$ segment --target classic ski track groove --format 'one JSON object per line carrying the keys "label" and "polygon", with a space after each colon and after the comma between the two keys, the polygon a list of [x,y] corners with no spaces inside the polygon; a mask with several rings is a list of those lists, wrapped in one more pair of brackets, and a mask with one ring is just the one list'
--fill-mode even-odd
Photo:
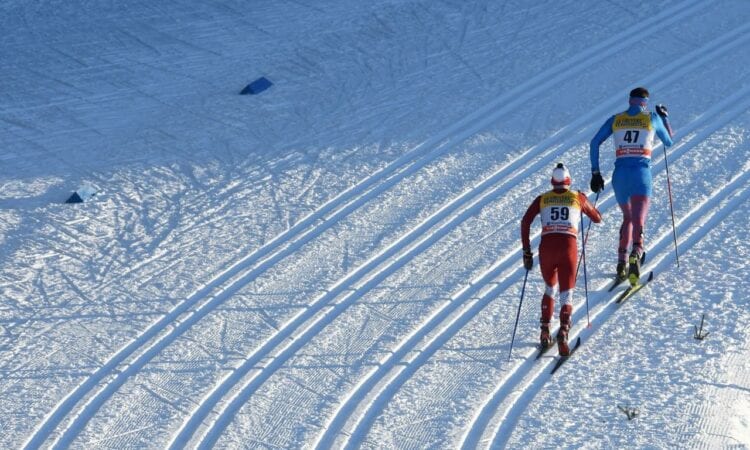
{"label": "classic ski track groove", "polygon": [[[427,219],[346,278],[363,278],[368,271],[375,268],[393,255],[397,255],[396,259],[371,275],[357,288],[346,288],[342,285],[345,280],[339,281],[321,298],[313,303],[322,305],[319,309],[329,305],[328,299],[332,300],[342,293],[347,292],[344,298],[336,302],[332,310],[311,319],[312,323],[299,333],[290,337],[291,341],[274,356],[269,356],[270,352],[251,354],[243,364],[230,374],[201,401],[195,411],[179,429],[177,435],[170,442],[171,448],[178,448],[187,444],[212,411],[213,406],[217,404],[234,389],[250,371],[260,366],[261,370],[245,380],[241,390],[225,402],[226,406],[214,415],[215,419],[200,440],[200,448],[211,447],[239,409],[265,381],[308,341],[336,318],[365,292],[406,263],[415,254],[423,250],[446,234],[454,227],[500,195],[502,188],[515,182],[529,172],[534,172],[559,155],[551,152],[561,146],[549,144],[567,137],[564,132],[545,140],[533,148],[550,148],[541,152],[545,159],[525,168],[512,179],[505,178],[521,163],[514,162],[487,178],[441,208]],[[584,123],[588,119],[600,115],[607,107],[603,106],[578,121]],[[500,179],[506,180],[501,184],[493,186],[491,192],[482,194],[482,190]],[[442,221],[439,229],[428,234],[424,231]],[[408,244],[424,235],[426,236],[406,251]],[[473,195],[480,198],[465,206]],[[464,208],[452,216],[447,215],[460,208]],[[540,156],[539,149],[531,156]],[[260,363],[269,357],[271,362]],[[619,99],[613,98],[611,103],[615,104]],[[529,157],[530,150],[523,157]],[[568,137],[569,142],[576,139]],[[438,314],[444,316],[442,309]]]}
{"label": "classic ski track groove", "polygon": [[[718,190],[713,192],[709,198],[692,210],[676,224],[678,231],[688,232],[678,240],[678,249],[682,254],[698,242],[701,238],[718,226],[725,217],[736,210],[739,205],[750,200],[750,171],[745,171]],[[519,397],[513,401],[504,415],[509,420],[501,422],[492,434],[490,449],[504,447],[514,428],[518,418],[527,407],[529,403],[540,391],[548,374],[545,370],[534,375],[531,380],[526,381]],[[643,267],[647,271],[655,271],[655,277],[673,263],[674,254],[671,228],[659,238],[655,260]],[[607,322],[621,306],[616,304],[617,292],[592,315],[592,319],[597,318],[599,323]],[[598,326],[587,332],[579,328],[576,337],[584,333],[588,339]],[[717,202],[725,204],[716,207]],[[548,368],[551,362],[543,367]]]}
{"label": "classic ski track groove", "polygon": [[[492,448],[502,447],[506,444],[500,440],[509,438],[518,418],[541,389],[548,378],[548,369],[553,363],[534,365],[533,358],[527,357],[520,365],[510,371],[495,388],[488,401],[481,406],[470,424],[461,444],[462,448],[476,448],[489,441]],[[683,252],[697,241],[697,236],[705,235],[725,216],[740,202],[747,200],[750,188],[738,189],[747,185],[750,171],[738,175],[684,215],[676,224],[679,238],[678,247]],[[750,108],[750,104],[737,102],[750,94],[749,86],[721,102],[703,115],[717,118],[686,142],[675,145],[669,159],[676,159],[717,131]],[[671,228],[657,239],[655,244],[649,251],[649,261],[644,267],[644,273],[655,269],[657,275],[672,263],[672,233]],[[606,321],[615,314],[619,306],[614,303],[623,289],[617,289],[611,292],[601,292],[601,296],[608,299],[600,304],[591,319],[599,318],[598,323]],[[518,397],[512,401],[503,413],[496,409],[506,400],[520,391]],[[490,439],[482,439],[490,422],[498,422]],[[695,131],[699,116],[686,130],[686,134]],[[572,338],[585,334],[587,338],[593,333],[579,329]],[[663,170],[663,155],[653,168]],[[733,196],[727,205],[714,207],[724,199]],[[594,292],[607,288],[608,280]],[[609,205],[614,203],[612,193],[607,199]],[[680,231],[691,231],[684,236]],[[701,226],[687,229],[697,223]],[[715,213],[710,213],[714,208],[719,210]],[[580,321],[580,310],[576,315]]]}
{"label": "classic ski track groove", "polygon": [[[372,403],[384,403],[384,400],[372,400],[370,405],[358,408],[359,404],[369,398],[384,396],[383,392],[390,391],[389,396],[411,376],[439,347],[434,344],[438,340],[441,347],[447,340],[443,333],[453,335],[457,331],[454,321],[463,326],[493,298],[500,292],[499,287],[505,288],[516,282],[522,271],[516,271],[504,278],[494,278],[518,260],[518,251],[494,264],[492,269],[484,274],[478,279],[472,280],[467,287],[452,295],[450,301],[426,320],[419,328],[411,333],[363,379],[359,381],[352,392],[347,395],[342,404],[337,407],[333,418],[328,421],[323,432],[315,444],[315,448],[330,448],[338,438],[359,442],[363,437],[362,431],[345,432],[341,430],[358,410],[365,410],[364,415],[372,415],[370,421],[375,418],[373,413],[367,412],[373,407]],[[691,61],[695,64],[704,63],[720,53],[711,51],[704,60],[696,57],[696,53],[704,53],[715,48],[716,43],[722,43],[748,28],[747,26],[719,38],[682,59]],[[666,67],[659,73],[654,74],[649,78],[660,79],[654,85],[669,83],[670,78],[678,78],[682,71],[674,71],[672,67]],[[416,351],[417,355],[405,365],[403,358],[411,352],[415,352],[414,347],[439,326],[443,329]],[[709,110],[706,115],[720,112],[747,91],[742,91]],[[496,287],[478,299],[471,297],[491,282],[498,283]],[[610,193],[604,197],[599,209],[612,207],[614,196]],[[684,142],[673,146],[673,153],[681,155],[687,148]],[[381,386],[378,394],[374,394],[374,389],[388,375],[392,379]],[[687,134],[699,124],[705,124],[697,120],[684,128]],[[469,309],[464,302],[476,301],[482,307]],[[656,171],[664,157],[659,156],[655,158],[654,169]],[[741,42],[733,42],[722,48],[722,52],[740,44]],[[460,307],[465,309],[456,317],[454,311]],[[445,324],[439,324],[451,315],[455,316]],[[375,414],[382,408],[382,404],[375,407]],[[682,61],[678,59],[673,66],[679,66]],[[360,421],[363,414],[358,414],[355,420]],[[661,72],[668,73],[670,76],[660,76]],[[506,282],[509,278],[513,278],[510,283]],[[392,374],[393,370],[401,374]],[[397,387],[390,386],[395,383]]]}
{"label": "classic ski track groove", "polygon": [[[26,441],[23,448],[38,448],[73,410],[103,380],[114,373],[119,375],[102,390],[113,384],[123,384],[115,381],[138,372],[130,369],[135,363],[117,371],[118,367],[139,350],[146,348],[135,360],[139,361],[147,354],[151,358],[195,322],[220,304],[227,298],[277,262],[295,251],[365,203],[395,185],[402,179],[428,164],[450,148],[451,143],[464,139],[558,81],[568,78],[585,69],[578,63],[597,57],[596,53],[605,42],[530,79],[449,127],[442,133],[420,144],[384,168],[361,180],[354,186],[340,194],[265,245],[230,266],[205,286],[197,291],[121,349],[56,405]],[[159,336],[171,326],[176,327],[166,335]],[[183,313],[191,316],[180,320]],[[153,338],[159,340],[148,345]],[[613,38],[605,43],[615,43]],[[695,4],[689,10],[699,8]],[[691,0],[684,4],[697,3]],[[657,22],[656,16],[650,22]],[[281,331],[288,329],[286,324]]]}
{"label": "classic ski track groove", "polygon": [[[129,377],[137,373],[145,364],[186,330],[242,287],[280,260],[291,254],[359,207],[427,164],[449,149],[451,143],[464,139],[545,89],[583,70],[582,61],[593,62],[626,45],[617,41],[621,36],[615,36],[557,66],[539,74],[459,121],[444,132],[420,144],[380,170],[335,197],[263,246],[224,269],[220,274],[181,303],[122,348],[66,396],[49,412],[24,443],[24,448],[38,448],[51,437],[56,437],[52,444],[62,447],[69,445],[99,408]],[[667,10],[640,25],[646,29],[653,24],[674,21],[704,6],[698,0],[689,0],[674,8],[680,11]],[[280,329],[280,333],[299,322],[296,317]],[[54,433],[66,419],[61,432]],[[518,161],[529,155],[519,155]],[[84,406],[78,405],[86,399]],[[430,150],[421,155],[425,148]]]}

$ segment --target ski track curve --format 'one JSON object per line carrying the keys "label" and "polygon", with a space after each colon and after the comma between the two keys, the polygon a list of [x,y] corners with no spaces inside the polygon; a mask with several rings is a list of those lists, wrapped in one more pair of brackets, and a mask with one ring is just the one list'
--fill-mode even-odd
{"label": "ski track curve", "polygon": [[[533,351],[497,385],[487,401],[478,410],[461,442],[461,449],[478,448],[484,443],[491,442],[491,448],[503,447],[507,438],[511,435],[518,418],[546,382],[548,370],[552,363],[541,365],[532,357]],[[749,190],[746,186],[750,173],[745,171],[713,193],[681,218],[676,224],[678,232],[697,224],[686,237],[679,233],[678,249],[688,249],[715,226],[740,203],[747,200]],[[688,141],[675,145],[671,157],[678,158],[716,132],[750,107],[747,101],[750,91],[749,86],[718,103],[703,115],[716,118],[702,130],[693,135]],[[673,262],[671,227],[660,236],[649,251],[649,262],[644,267],[644,273],[648,270],[660,271]],[[591,318],[603,322],[613,316],[618,308],[614,303],[620,292],[604,292],[601,296],[605,298],[603,305]],[[512,400],[504,413],[498,413],[497,408],[514,394],[519,396]],[[482,439],[487,433],[486,429],[491,421],[499,422],[490,438]],[[655,163],[652,170],[660,172],[665,169],[664,158],[660,157]],[[579,331],[573,338],[580,336],[587,338],[594,332],[593,328]],[[687,134],[696,131],[700,116],[685,130]],[[717,212],[711,212],[715,205],[732,196],[728,204],[716,208]],[[610,193],[603,205],[613,206],[615,197]],[[597,289],[603,289],[605,284]]]}
{"label": "ski track curve", "polygon": [[[595,56],[595,48],[590,50],[535,76],[511,90],[449,127],[445,131],[418,145],[382,169],[372,174],[338,195],[257,250],[225,269],[219,276],[197,291],[121,349],[75,389],[58,403],[26,441],[24,448],[38,448],[81,401],[107,377],[117,372],[117,368],[140,349],[147,348],[149,359],[186,329],[197,321],[195,314],[200,313],[200,318],[218,306],[223,300],[273,265],[328,229],[339,220],[430,162],[450,148],[450,143],[465,139],[501,115],[511,111],[558,80],[570,77],[584,69],[578,64]],[[118,381],[123,374],[127,378],[137,372],[132,363],[128,368],[119,370]],[[177,327],[159,342],[148,346],[150,341],[171,327]],[[216,291],[209,303],[200,304]],[[194,314],[186,319],[178,319],[184,314]],[[696,4],[695,0],[684,4]]]}
{"label": "ski track curve", "polygon": [[[243,400],[247,400],[247,399],[252,392],[258,387],[259,383],[256,381],[251,384],[256,387],[249,387],[252,385],[246,385],[245,389],[245,393],[240,395]],[[183,426],[189,430],[190,430],[199,425],[201,421],[200,419],[190,418],[191,426]],[[243,402],[244,401],[234,400],[231,402],[236,403],[232,409],[236,411],[237,407],[238,409]],[[338,313],[334,315],[329,315],[330,318],[325,322],[328,323],[333,320],[333,318],[341,312],[338,308]],[[219,389],[219,391],[223,392],[227,391],[232,388],[231,386]],[[251,364],[243,369],[244,372],[248,372],[251,368]],[[184,437],[181,437],[177,440],[182,443],[186,442]],[[214,437],[208,440],[214,440],[218,437],[217,433],[210,433],[214,435]],[[218,419],[218,423],[224,422],[227,419]],[[209,413],[205,412],[202,414],[204,419]],[[269,366],[264,366],[263,370],[269,369]],[[201,409],[206,406],[202,404]],[[180,434],[184,434],[184,431],[181,431]],[[306,336],[310,335],[307,332],[305,335]],[[227,425],[225,424],[219,427],[223,427]],[[192,433],[194,431],[188,431],[188,433]],[[290,356],[286,356],[283,358],[287,358]],[[534,167],[538,167],[536,164]],[[361,292],[358,289],[357,292]],[[268,379],[268,376],[264,377]],[[247,391],[250,390],[250,393]]]}
{"label": "ski track curve", "polygon": [[[208,431],[203,439],[209,441],[201,444],[204,448],[215,441],[237,411],[267,378],[302,346],[301,342],[305,342],[321,330],[351,304],[366,290],[402,266],[403,254],[395,262],[388,265],[370,278],[364,285],[355,289],[348,289],[349,293],[345,299],[337,302],[334,309],[316,319],[314,323],[309,325],[304,334],[293,337],[295,342],[289,343],[272,358],[272,362],[262,366],[263,373],[255,374],[250,381],[246,382],[240,393],[233,396],[225,410],[219,413],[219,418],[214,421],[210,428],[219,427],[219,431]],[[559,154],[540,150],[549,147],[555,150],[561,146],[552,144],[568,135],[561,133],[542,142],[520,157],[525,160],[542,152],[544,159],[530,166],[510,179],[506,178],[511,172],[524,165],[517,161],[476,185],[469,193],[476,196],[487,184],[503,178],[507,182],[493,188],[492,194],[482,194],[479,200],[471,204],[469,211],[463,210],[452,218],[441,230],[433,232],[406,253],[407,258],[447,233],[448,227],[464,220],[472,213],[494,199],[501,188],[523,179],[523,175],[538,170]],[[197,409],[180,428],[177,436],[170,441],[173,449],[185,445],[211,412],[210,408],[219,402],[221,397],[229,394],[236,384],[252,369],[257,369],[260,361],[270,356],[266,354],[254,354],[237,369],[238,373],[232,373],[200,403]],[[422,230],[444,219],[447,209],[454,210],[466,203],[465,193],[452,203],[441,208],[439,218],[434,215],[406,236],[425,234]],[[611,107],[607,104],[589,112],[586,117],[581,118],[572,125],[580,125]],[[342,292],[341,286],[337,285],[328,297],[332,299]],[[401,243],[398,249],[388,249],[388,254],[393,254],[405,247]],[[376,265],[371,261],[365,265],[372,268]],[[616,104],[617,99],[613,98],[611,103]]]}
{"label": "ski track curve", "polygon": [[[434,353],[438,347],[434,343],[439,341],[441,346],[446,340],[438,334],[431,342],[424,344],[424,348],[418,349],[420,364],[417,363],[417,358],[408,362],[409,369],[404,368],[402,357],[413,351],[418,342],[440,325],[436,316],[431,316],[420,328],[411,334],[401,343],[363,379],[357,384],[353,392],[349,393],[327,424],[315,445],[316,448],[328,448],[334,444],[337,434],[341,433],[341,439],[359,441],[364,435],[351,436],[347,439],[341,430],[357,409],[359,404],[367,398],[381,395],[372,392],[376,385],[392,371],[396,370],[402,373],[397,379],[392,379],[380,389],[391,394],[395,393],[395,388],[388,384],[393,383],[399,386],[426,360],[425,356]],[[727,51],[744,41],[732,41],[740,32],[744,32],[748,27],[743,28],[723,36],[712,43],[682,58],[663,70],[648,78],[660,81],[654,85],[667,83],[673,78],[678,78],[683,72],[674,70],[679,67],[684,67],[686,71],[692,68],[685,65],[687,61],[697,64],[705,63],[707,58],[700,59],[701,54],[706,55],[710,58],[719,54],[713,50],[730,40],[730,45],[721,47],[721,52]],[[493,278],[507,267],[507,258],[503,258],[492,270],[478,279],[472,281],[468,284],[474,288],[467,292],[460,292],[451,297],[451,302],[445,306],[437,313],[443,320],[459,307],[461,303],[470,299],[472,295],[491,280],[504,286],[506,280]],[[720,112],[743,94],[741,93],[713,107],[707,114]],[[600,209],[607,208],[614,204],[614,195],[604,196]],[[451,322],[443,326],[444,331],[452,335],[458,330]],[[377,412],[382,408],[384,400],[372,401],[380,406],[371,405],[362,409],[374,408]],[[468,317],[453,318],[465,325],[473,314]],[[522,271],[517,271],[510,275],[515,281]],[[518,261],[516,251],[509,260]],[[582,122],[589,122],[591,118],[587,115]],[[692,128],[686,127],[687,133],[695,127],[695,121]],[[501,292],[494,288],[491,293]],[[538,168],[531,166],[532,171]],[[655,163],[654,170],[659,166]],[[363,412],[366,415],[374,413]]]}
{"label": "ski track curve", "polygon": [[[347,215],[445,152],[452,141],[464,139],[505,113],[511,111],[533,96],[557,82],[585,69],[584,61],[591,63],[606,56],[606,49],[616,50],[625,44],[616,36],[566,61],[538,74],[447,128],[444,132],[416,146],[386,166],[330,200],[293,226],[250,254],[222,269],[221,273],[178,305],[119,350],[58,403],[35,429],[23,445],[24,448],[38,448],[53,435],[63,422],[73,420],[64,429],[56,443],[61,446],[69,445],[107,398],[113,394],[126,379],[137,373],[144,364],[191,326],[263,271],[295,251]],[[705,6],[697,0],[688,0],[670,10],[665,10],[639,25],[644,28],[678,19]],[[96,394],[91,395],[101,383],[105,383]]]}

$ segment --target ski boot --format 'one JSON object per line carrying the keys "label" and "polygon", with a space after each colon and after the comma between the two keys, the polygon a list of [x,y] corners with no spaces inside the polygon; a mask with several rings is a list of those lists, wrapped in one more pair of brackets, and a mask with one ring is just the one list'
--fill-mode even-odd
{"label": "ski boot", "polygon": [[635,286],[639,284],[640,276],[640,267],[641,259],[637,252],[634,251],[630,254],[629,259],[628,278],[631,286]]}
{"label": "ski boot", "polygon": [[623,281],[627,278],[628,278],[628,273],[625,261],[618,261],[616,271],[616,282],[619,283]]}
{"label": "ski boot", "polygon": [[541,325],[540,344],[540,348],[545,349],[550,348],[553,344],[553,340],[551,336],[548,322],[546,323],[543,322]]}
{"label": "ski boot", "polygon": [[570,349],[568,343],[568,333],[571,327],[572,307],[571,303],[561,306],[560,315],[560,327],[557,334],[558,351],[560,356],[570,356]]}
{"label": "ski boot", "polygon": [[570,349],[568,343],[568,332],[570,328],[570,324],[561,324],[557,334],[557,338],[558,350],[560,356],[570,356]]}

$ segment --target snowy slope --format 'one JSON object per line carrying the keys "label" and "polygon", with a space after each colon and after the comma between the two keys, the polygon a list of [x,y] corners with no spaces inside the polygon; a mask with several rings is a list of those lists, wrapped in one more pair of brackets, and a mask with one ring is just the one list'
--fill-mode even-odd
{"label": "snowy slope", "polygon": [[[750,196],[750,3],[741,0],[644,2],[337,1],[254,3],[236,1],[0,2],[0,70],[0,137],[0,447],[5,448],[459,448],[750,448],[750,370],[743,326],[750,320],[746,207]],[[628,90],[647,85],[655,102],[668,104],[677,145],[654,154],[654,191],[646,238],[649,268],[657,272],[653,284],[622,306],[605,290],[614,267],[620,214],[608,183],[598,202],[605,223],[593,227],[587,246],[588,299],[580,277],[572,334],[585,342],[575,358],[550,378],[554,353],[534,362],[542,281],[537,267],[529,275],[512,355],[509,348],[524,275],[520,255],[519,222],[525,207],[546,188],[554,162],[570,166],[576,189],[588,189],[588,142],[606,117],[625,108]],[[81,184],[95,185],[99,193],[86,204],[62,203]],[[275,85],[259,96],[237,96],[244,85],[262,75]],[[667,167],[673,195],[679,267],[676,262],[667,185]],[[698,342],[691,335],[705,313],[708,338]],[[602,168],[611,172],[613,154],[602,151]],[[618,407],[638,408],[638,417],[630,421]]]}

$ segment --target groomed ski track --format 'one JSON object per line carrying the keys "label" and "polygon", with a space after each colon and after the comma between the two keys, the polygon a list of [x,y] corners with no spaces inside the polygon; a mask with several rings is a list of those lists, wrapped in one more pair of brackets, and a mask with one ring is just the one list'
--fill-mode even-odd
{"label": "groomed ski track", "polygon": [[[222,273],[160,318],[91,374],[52,409],[24,443],[24,448],[70,447],[104,405],[119,389],[190,328],[204,326],[204,319],[245,286],[361,208],[448,152],[453,144],[466,139],[534,98],[628,45],[623,32],[560,66],[552,67],[430,139],[331,200],[262,247],[224,268]],[[283,365],[359,299],[478,212],[500,198],[510,187],[546,169],[594,133],[594,123],[623,103],[618,92],[556,134],[520,154],[496,172],[450,200],[329,287],[249,354],[196,402],[169,440],[170,448],[194,447],[207,448],[215,445],[242,407]],[[396,393],[442,346],[503,291],[518,283],[523,272],[519,268],[520,253],[515,245],[481,275],[454,289],[446,300],[390,350],[386,356],[340,398],[313,444],[315,448],[354,447],[366,440],[368,431]],[[526,405],[548,380],[549,360],[535,361],[528,353],[495,387],[490,398],[477,411],[460,443],[463,448],[504,447]],[[742,173],[716,190],[688,213],[677,218],[678,250],[684,253],[738,205],[748,200],[748,167]],[[678,144],[669,151],[671,164],[750,107],[748,87],[717,103],[690,123],[680,123]],[[748,43],[750,24],[724,34],[639,81],[655,88],[664,87],[688,72]],[[653,240],[645,270],[656,270],[656,277],[673,263],[672,230]],[[699,12],[705,5],[697,1],[688,1],[641,24],[643,36],[659,31],[655,24],[665,25]],[[594,292],[592,322],[601,323],[618,314],[613,302],[618,291],[602,294],[600,285]],[[617,209],[610,188],[598,207],[603,211]],[[584,344],[578,354],[586,351],[586,340],[596,328],[576,331],[575,336],[583,336]],[[654,175],[664,172],[664,157],[654,156]],[[576,323],[583,323],[583,308],[576,309]]]}
{"label": "groomed ski track", "polygon": [[[357,391],[349,396],[318,443],[315,448],[327,448],[335,442],[358,442],[363,439],[366,431],[396,391],[454,334],[466,324],[502,291],[521,280],[523,271],[517,267],[521,252],[517,249],[507,257],[499,261],[481,279],[473,280],[467,287],[452,295],[451,300],[437,318],[429,321],[373,371],[370,378],[362,380]],[[659,73],[653,74],[647,81],[658,85],[680,77],[680,67],[689,70],[688,61],[696,65],[702,64],[744,42],[747,38],[736,41],[732,40],[739,34],[746,32],[748,27],[743,28],[722,37],[669,66]],[[691,139],[689,144],[679,143],[672,151],[673,157],[682,155],[746,107],[741,104],[722,115],[726,119],[710,124],[717,126]],[[711,108],[705,115],[710,115],[724,111],[746,96],[749,90],[744,90]],[[599,205],[600,211],[606,211],[615,206],[614,197],[610,189]],[[680,131],[688,134],[704,124],[697,120]],[[655,157],[653,172],[663,171],[663,156]],[[523,367],[535,365],[532,354],[518,371],[523,372]],[[341,429],[345,421],[351,423],[346,432]],[[476,448],[476,442],[470,442],[463,448]],[[594,132],[589,128],[581,132],[585,136]],[[401,359],[409,353],[414,355],[409,361]],[[368,402],[365,407],[358,406],[359,402]],[[478,294],[482,288],[494,287]],[[340,434],[340,441],[335,441],[336,433]],[[504,273],[512,268],[516,269],[509,274]],[[582,313],[580,308],[575,315]],[[353,413],[357,419],[352,420]],[[611,100],[616,104],[618,99]]]}
{"label": "groomed ski track", "polygon": [[[253,355],[200,403],[198,412],[182,427],[176,439],[171,442],[172,448],[178,448],[187,444],[189,435],[208,418],[212,408],[225,396],[224,406],[213,413],[214,418],[197,447],[208,448],[214,444],[236,413],[268,378],[314,336],[319,333],[350,305],[427,247],[435,243],[456,226],[502,195],[509,187],[549,165],[561,156],[561,149],[569,148],[592,131],[591,127],[580,129],[584,124],[616,107],[621,99],[614,97],[570,125],[571,131],[559,133],[537,144],[515,161],[442,207],[420,226],[401,238],[391,247],[360,268],[354,275],[366,279],[343,295],[341,286],[330,287],[328,294],[320,299],[327,303],[341,294],[333,309],[319,316],[289,343],[270,357],[270,361],[262,365],[262,370],[242,380],[251,371],[257,369],[260,361],[270,356],[268,352]],[[411,352],[417,343],[432,333],[436,327],[455,329],[453,325],[440,324],[459,307],[465,308],[472,295],[492,284],[506,288],[518,280],[492,280],[495,276],[517,262],[519,254],[512,249],[507,249],[507,256],[478,279],[471,280],[436,311],[418,328],[413,331],[402,345],[393,350],[388,360],[379,364],[380,370],[399,362],[398,358]],[[680,60],[668,66],[661,72],[652,76],[654,80],[680,74],[673,70],[685,61]],[[743,30],[720,39],[720,44],[731,40]],[[390,262],[384,264],[384,258],[395,255]],[[318,447],[327,448],[331,442],[323,442]],[[366,278],[358,272],[371,271]],[[707,49],[713,50],[717,44],[712,43]],[[410,247],[406,245],[414,241],[418,242]],[[526,163],[534,157],[534,164]],[[427,232],[433,225],[438,228]],[[738,44],[732,41],[731,48]],[[704,49],[696,54],[706,53]],[[691,60],[698,55],[690,55]],[[370,380],[364,380],[369,386]]]}
{"label": "groomed ski track", "polygon": [[[521,280],[524,271],[518,269],[502,277],[497,275],[516,267],[521,253],[515,253],[509,257],[498,262],[497,266],[482,279],[472,281],[470,290],[465,289],[452,297],[457,304],[451,308],[450,312],[461,306],[461,310],[442,323],[426,327],[418,336],[424,340],[416,350],[410,346],[395,352],[389,360],[383,361],[376,371],[377,376],[362,383],[368,388],[349,397],[367,403],[358,409],[355,405],[347,405],[337,417],[352,422],[351,414],[356,410],[362,422],[354,421],[352,427],[356,426],[363,429],[350,428],[345,433],[335,427],[326,428],[329,440],[333,430],[339,430],[339,438],[345,442],[357,442],[363,438],[370,424],[377,416],[393,394],[441,347],[502,291]],[[704,116],[717,118],[709,123],[699,120],[685,126],[683,130],[686,135],[702,129],[687,141],[678,143],[670,152],[670,159],[680,157],[748,108],[748,88],[713,106]],[[535,363],[532,353],[528,353],[524,362],[512,371],[511,378],[524,377],[531,371],[540,377],[542,383],[546,380],[545,376],[549,370],[548,364]],[[518,384],[509,380],[501,385],[503,394],[498,397],[503,399],[517,391]],[[604,212],[615,206],[614,197],[610,191],[602,199],[599,209]],[[667,248],[657,261],[666,260],[656,267],[657,272],[669,263],[671,247]],[[664,171],[663,156],[654,157],[653,173]],[[660,239],[654,250],[660,249],[662,245],[671,244],[671,231]],[[461,448],[476,448],[479,443],[467,437]],[[612,303],[623,289],[618,289],[610,293],[604,292]],[[476,297],[471,297],[488,285],[495,285],[491,290],[487,290]],[[409,360],[396,359],[410,352],[416,356]],[[576,322],[582,322],[582,309],[576,310]],[[480,424],[484,419],[483,413],[473,421]],[[683,219],[697,221],[702,217],[698,215]],[[330,443],[327,439],[317,448],[325,448]],[[710,209],[712,197],[704,205],[704,209]],[[529,398],[525,398],[517,405],[527,405]],[[643,271],[652,269],[654,264],[646,264]],[[738,185],[736,181],[727,186],[732,190]],[[596,292],[606,289],[606,285],[597,287]],[[439,327],[439,331],[430,336],[430,331]],[[509,430],[505,429],[500,435],[506,436]],[[605,316],[598,321],[607,320],[610,316]],[[372,389],[378,383],[383,384],[376,389]]]}
{"label": "groomed ski track", "polygon": [[[536,76],[459,122],[447,128],[444,133],[414,148],[383,169],[362,180],[356,185],[337,196],[262,247],[225,269],[223,273],[185,300],[120,350],[59,403],[36,429],[26,443],[25,448],[36,448],[49,438],[66,418],[75,417],[75,422],[66,426],[64,444],[74,437],[107,398],[128,378],[137,373],[140,368],[171,342],[242,287],[279,261],[287,257],[356,209],[390,188],[449,149],[451,143],[467,138],[494,120],[522,105],[527,100],[560,80],[573,76],[584,68],[580,64],[596,55],[605,45],[591,49],[575,58]],[[276,343],[282,341],[324,305],[315,304],[285,326],[270,340]],[[681,16],[698,8],[696,1],[686,2],[690,7]],[[647,23],[652,25],[669,15],[665,12]],[[101,382],[116,372],[117,376],[101,387]],[[73,413],[85,399],[84,412]],[[520,165],[524,158],[518,158],[516,165]],[[611,45],[617,41],[613,39],[605,43]]]}
{"label": "groomed ski track", "polygon": [[[427,164],[441,153],[449,149],[452,142],[465,139],[503,115],[522,105],[524,101],[585,69],[584,62],[592,64],[626,45],[618,35],[582,53],[578,57],[538,75],[465,119],[450,127],[442,134],[408,152],[400,158],[333,199],[270,242],[226,269],[222,274],[181,303],[115,354],[65,398],[46,417],[27,441],[25,448],[37,448],[54,435],[54,446],[68,446],[105,401],[129,378],[138,372],[146,363],[183,333],[243,286],[282,259],[287,257],[353,211]],[[280,329],[277,334],[261,347],[266,352],[287,338],[325,305],[329,297],[324,297]],[[688,1],[673,10],[665,11],[642,24],[643,31],[656,30],[652,25],[675,21],[703,7],[698,1]],[[520,166],[534,153],[529,152],[517,158],[508,171]],[[399,246],[392,246],[392,253],[398,251]]]}
{"label": "groomed ski track", "polygon": [[[550,377],[549,372],[552,361],[542,364],[534,360],[532,355],[526,355],[526,359],[497,386],[488,400],[479,410],[461,444],[461,448],[504,448],[519,416]],[[746,166],[743,171],[704,199],[685,215],[676,220],[676,229],[679,237],[677,249],[680,254],[686,252],[740,205],[750,199],[749,173]],[[679,143],[669,155],[670,159],[678,158],[719,130],[738,115],[750,109],[750,89],[746,89],[720,103],[726,112],[686,142]],[[592,299],[597,306],[591,313],[592,327],[579,326],[571,336],[571,341],[580,335],[585,342],[603,323],[613,318],[621,307],[614,302],[624,288],[617,289],[612,292],[606,292],[607,282],[593,289]],[[653,246],[649,248],[649,260],[642,269],[643,273],[654,270],[657,283],[659,274],[675,264],[672,231],[668,230],[655,240]],[[583,311],[579,310],[575,321],[581,324],[587,323]],[[663,171],[664,162],[663,158],[654,165]],[[637,295],[648,295],[644,292]],[[685,130],[689,133],[695,130]]]}

